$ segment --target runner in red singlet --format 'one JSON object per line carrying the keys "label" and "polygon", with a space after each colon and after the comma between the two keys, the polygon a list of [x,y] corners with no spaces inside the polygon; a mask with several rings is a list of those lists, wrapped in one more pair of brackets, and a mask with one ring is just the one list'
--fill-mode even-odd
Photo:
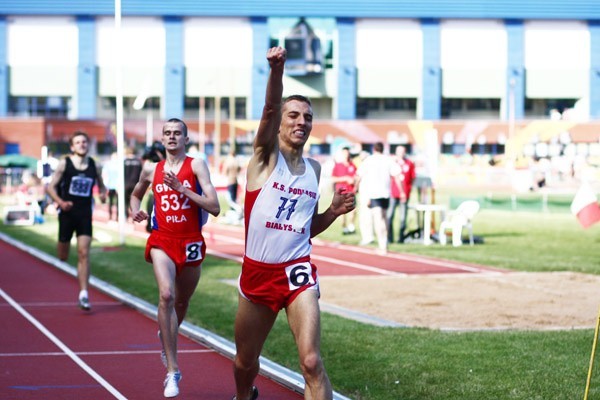
{"label": "runner in red singlet", "polygon": [[133,191],[130,203],[131,215],[135,222],[142,222],[151,217],[140,207],[142,198],[151,184],[154,197],[154,206],[151,218],[152,231],[148,239],[145,254],[146,261],[152,262],[159,292],[158,314],[159,334],[163,347],[164,362],[167,368],[167,376],[164,382],[164,397],[176,397],[179,392],[178,384],[181,379],[177,358],[177,345],[178,327],[183,322],[191,297],[195,290],[199,281],[206,248],[201,228],[206,222],[209,213],[215,216],[219,214],[220,208],[216,191],[210,179],[210,174],[206,164],[202,159],[186,157],[186,145],[189,140],[186,123],[178,119],[171,119],[163,125],[162,142],[166,151],[166,159],[157,163],[145,163],[140,178]]}

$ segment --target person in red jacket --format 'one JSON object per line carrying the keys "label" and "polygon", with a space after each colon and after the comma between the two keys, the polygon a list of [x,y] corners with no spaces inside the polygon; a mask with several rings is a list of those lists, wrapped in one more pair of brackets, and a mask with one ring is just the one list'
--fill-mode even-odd
{"label": "person in red jacket", "polygon": [[398,243],[404,243],[405,235],[408,207],[412,186],[416,176],[415,169],[415,165],[411,160],[406,157],[406,148],[401,145],[397,145],[395,152],[395,160],[400,167],[401,172],[397,179],[392,179],[391,184],[391,195],[390,204],[387,211],[388,237],[388,243],[394,243],[394,228],[393,224],[395,215],[395,209],[399,206],[400,223]]}
{"label": "person in red jacket", "polygon": [[[334,184],[334,191],[336,191],[340,188],[349,193],[356,193],[355,185],[357,166],[353,163],[349,147],[342,148],[340,158],[336,161],[332,171],[332,175],[331,179]],[[354,234],[356,230],[355,228],[356,212],[354,208],[352,211],[342,215],[342,219],[343,235]]]}

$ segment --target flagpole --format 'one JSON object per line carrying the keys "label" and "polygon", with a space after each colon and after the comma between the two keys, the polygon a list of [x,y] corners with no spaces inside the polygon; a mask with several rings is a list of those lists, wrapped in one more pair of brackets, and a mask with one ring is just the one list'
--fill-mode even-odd
{"label": "flagpole", "polygon": [[589,391],[594,363],[595,353],[597,342],[600,324],[600,309],[599,311],[595,331],[591,355],[590,362],[586,384],[584,396],[584,400],[587,400],[588,398]]}
{"label": "flagpole", "polygon": [[126,223],[125,211],[126,203],[125,205],[124,170],[124,132],[123,101],[122,74],[121,62],[122,58],[121,21],[121,0],[115,0],[115,29],[116,67],[116,125],[117,155],[118,165],[120,165],[118,176],[118,189],[117,187],[118,204],[117,209],[118,213],[119,241],[121,245],[125,245],[125,221]]}

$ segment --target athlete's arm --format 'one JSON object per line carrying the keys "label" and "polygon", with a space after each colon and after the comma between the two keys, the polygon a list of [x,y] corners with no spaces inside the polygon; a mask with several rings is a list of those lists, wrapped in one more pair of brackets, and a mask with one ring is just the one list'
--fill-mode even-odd
{"label": "athlete's arm", "polygon": [[205,161],[201,159],[194,159],[192,162],[192,169],[197,178],[202,190],[202,195],[200,195],[194,191],[182,186],[183,190],[182,193],[187,196],[199,206],[214,216],[217,216],[220,212],[220,206],[216,190],[210,179],[210,172]]}
{"label": "athlete's arm", "polygon": [[[318,211],[318,203],[315,208],[311,224],[311,238],[316,236],[328,228],[335,220],[339,216],[349,212],[355,208],[355,197],[353,192],[346,192],[342,187],[335,190],[331,204],[323,213],[319,214]],[[317,175],[317,180],[320,181],[320,176],[321,168],[319,163],[312,159],[308,159]]]}
{"label": "athlete's arm", "polygon": [[53,175],[49,184],[46,188],[46,192],[58,206],[62,211],[67,211],[73,206],[72,202],[68,201],[64,201],[58,194],[56,190],[57,186],[61,181],[63,177],[66,167],[66,158],[62,158],[59,163]]}
{"label": "athlete's arm", "polygon": [[256,136],[253,145],[254,152],[249,162],[247,173],[248,190],[255,190],[261,187],[268,177],[274,167],[277,160],[278,142],[278,134],[281,121],[281,106],[283,89],[283,85],[282,81],[286,56],[286,50],[281,47],[272,47],[267,54],[267,59],[269,63],[270,69],[266,90],[265,103]]}

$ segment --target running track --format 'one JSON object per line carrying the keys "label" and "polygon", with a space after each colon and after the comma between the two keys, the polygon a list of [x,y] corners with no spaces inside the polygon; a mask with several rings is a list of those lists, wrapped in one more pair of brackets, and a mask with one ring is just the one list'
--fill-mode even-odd
{"label": "running track", "polygon": [[[318,268],[319,276],[368,275],[385,275],[435,274],[470,273],[495,273],[507,271],[484,266],[437,259],[429,257],[390,252],[386,255],[378,255],[374,248],[340,244],[328,242],[316,238],[312,240],[313,248],[311,258]],[[240,261],[244,250],[243,228],[236,226],[211,223],[205,227],[205,237],[209,254],[234,260]]]}
{"label": "running track", "polygon": [[[0,287],[0,319],[2,323],[0,330],[0,399],[62,399],[162,399],[162,380],[166,372],[159,358],[160,345],[156,336],[157,328],[156,322],[96,289],[91,289],[92,311],[88,313],[80,311],[76,306],[77,286],[73,277],[0,240],[0,253],[2,257],[2,275]],[[179,361],[183,376],[180,386],[180,398],[213,399],[230,399],[234,389],[231,360],[222,355],[180,334],[179,339],[180,356]],[[260,375],[257,381],[263,399],[301,399],[299,394]]]}
{"label": "running track", "polygon": [[[161,399],[165,371],[159,359],[160,345],[156,336],[157,325],[154,320],[95,288],[91,288],[92,312],[84,313],[73,304],[77,294],[77,285],[73,277],[37,258],[0,240],[0,253],[2,257],[2,274],[0,280],[0,313],[2,325],[0,332],[0,399]],[[385,256],[375,255],[372,249],[332,244],[314,239],[313,261],[318,265],[320,275],[384,275],[497,272],[488,268],[396,253]],[[180,386],[180,398],[217,399],[230,399],[234,386],[230,359],[190,338],[179,335],[179,362],[184,377]],[[205,235],[210,254],[239,261],[243,252],[243,230],[239,227],[210,223],[206,228]],[[257,380],[262,398],[284,400],[302,398],[297,392],[260,375]],[[146,236],[139,224],[136,228],[128,226],[128,235]],[[100,214],[97,224],[109,227]]]}

